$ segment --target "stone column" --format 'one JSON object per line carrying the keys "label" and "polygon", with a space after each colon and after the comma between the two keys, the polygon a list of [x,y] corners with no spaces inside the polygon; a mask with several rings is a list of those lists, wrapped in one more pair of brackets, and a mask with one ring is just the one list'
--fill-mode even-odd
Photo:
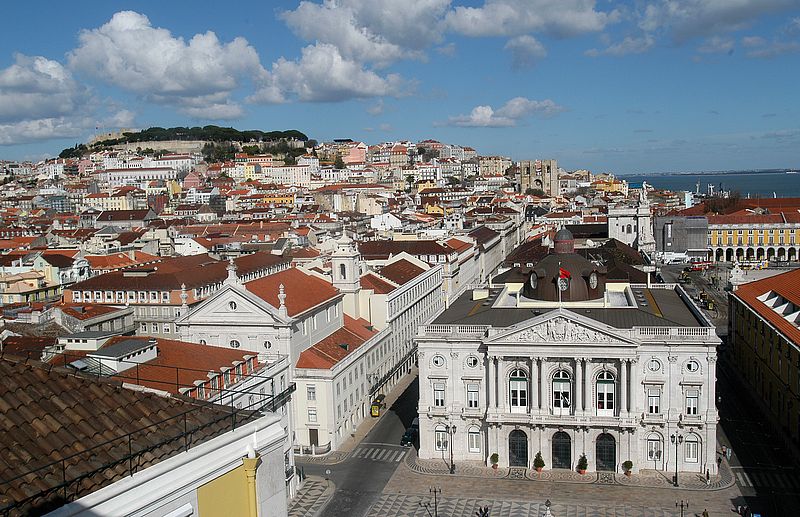
{"label": "stone column", "polygon": [[550,406],[548,400],[550,399],[547,395],[547,374],[545,366],[546,362],[544,357],[542,357],[540,366],[539,370],[540,376],[540,407],[543,413],[547,413]]}
{"label": "stone column", "polygon": [[583,358],[575,358],[575,365],[575,414],[577,415],[583,413],[583,398],[582,394],[583,384]]}
{"label": "stone column", "polygon": [[627,392],[628,394],[628,378],[627,374],[628,364],[629,360],[623,358],[620,362],[620,417],[628,417]]}
{"label": "stone column", "polygon": [[488,359],[488,408],[492,409],[496,407],[496,395],[495,386],[496,382],[495,367],[495,362],[496,358],[494,356],[490,356]]}
{"label": "stone column", "polygon": [[539,384],[538,379],[538,369],[537,364],[538,358],[533,357],[529,359],[530,363],[530,371],[529,394],[529,411],[538,409],[539,406],[538,395]]}
{"label": "stone column", "polygon": [[636,406],[638,401],[643,401],[646,405],[646,401],[644,397],[644,393],[641,388],[639,377],[638,359],[630,359],[630,368],[631,372],[629,385],[630,391],[630,412],[638,413],[640,408]]}
{"label": "stone column", "polygon": [[583,392],[583,398],[585,406],[587,409],[587,411],[594,413],[591,398],[591,380],[589,374],[589,365],[590,363],[588,358],[583,358],[583,374],[584,379]]}

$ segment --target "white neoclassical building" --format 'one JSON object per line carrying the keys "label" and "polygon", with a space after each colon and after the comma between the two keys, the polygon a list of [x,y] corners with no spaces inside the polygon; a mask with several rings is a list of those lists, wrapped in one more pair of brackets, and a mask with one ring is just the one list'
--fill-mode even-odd
{"label": "white neoclassical building", "polygon": [[716,429],[718,417],[715,401],[716,332],[714,328],[678,285],[605,284],[605,268],[574,254],[571,235],[564,229],[556,237],[555,251],[532,268],[527,282],[470,289],[430,324],[420,327],[417,337],[420,380],[420,458],[435,459],[458,463],[488,463],[495,452],[500,466],[532,467],[536,453],[540,451],[546,468],[576,469],[581,454],[587,457],[588,470],[621,472],[623,462],[631,460],[634,472],[644,469],[672,472],[678,471],[716,474]]}

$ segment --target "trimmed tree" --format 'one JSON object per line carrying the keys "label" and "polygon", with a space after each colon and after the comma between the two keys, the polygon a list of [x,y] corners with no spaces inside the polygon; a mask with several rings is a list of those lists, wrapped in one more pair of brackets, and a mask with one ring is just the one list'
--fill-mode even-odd
{"label": "trimmed tree", "polygon": [[533,463],[534,467],[537,471],[541,470],[545,465],[545,463],[541,455],[541,452],[537,452]]}
{"label": "trimmed tree", "polygon": [[578,461],[577,468],[581,473],[583,473],[587,470],[588,466],[588,461],[585,455],[586,454],[581,454],[581,455]]}

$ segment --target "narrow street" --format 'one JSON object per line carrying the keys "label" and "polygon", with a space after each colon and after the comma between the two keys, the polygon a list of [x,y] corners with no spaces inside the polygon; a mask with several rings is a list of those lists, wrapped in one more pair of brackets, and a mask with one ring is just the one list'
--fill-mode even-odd
{"label": "narrow street", "polygon": [[[800,505],[800,478],[797,474],[796,462],[788,448],[784,446],[782,434],[768,421],[747,385],[743,384],[729,353],[727,339],[728,309],[727,292],[721,288],[726,282],[729,268],[722,266],[717,270],[713,269],[703,273],[693,272],[689,274],[689,282],[683,286],[690,295],[704,291],[715,301],[715,310],[707,312],[716,326],[723,343],[718,352],[717,373],[717,390],[720,419],[718,437],[718,451],[723,446],[733,449],[730,462],[737,484],[745,499],[744,503],[754,511],[764,516],[797,515],[797,509]],[[666,282],[677,280],[682,266],[666,266],[661,270]]]}
{"label": "narrow street", "polygon": [[417,415],[417,406],[419,390],[418,379],[414,380],[380,419],[375,426],[344,461],[335,465],[323,465],[298,461],[306,474],[329,478],[336,485],[336,491],[321,513],[320,517],[364,516],[372,505],[377,501],[395,471],[405,458],[410,448],[400,446],[400,440],[406,429]]}

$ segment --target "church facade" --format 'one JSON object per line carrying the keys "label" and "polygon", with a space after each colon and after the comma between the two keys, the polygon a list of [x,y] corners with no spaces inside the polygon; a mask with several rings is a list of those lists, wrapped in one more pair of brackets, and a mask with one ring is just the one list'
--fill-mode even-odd
{"label": "church facade", "polygon": [[[587,470],[623,472],[623,462],[632,461],[632,471],[646,470],[691,472],[715,475],[717,410],[715,388],[716,347],[719,342],[715,329],[677,284],[604,284],[604,269],[580,261],[573,252],[570,233],[563,229],[556,237],[556,250],[532,269],[527,283],[498,285],[468,291],[430,324],[420,328],[417,338],[420,379],[420,458],[467,464],[491,464],[494,453],[500,466],[533,468],[535,455],[540,452],[546,469],[576,469],[581,456],[586,455]],[[553,289],[564,292],[560,299],[552,302]]]}

